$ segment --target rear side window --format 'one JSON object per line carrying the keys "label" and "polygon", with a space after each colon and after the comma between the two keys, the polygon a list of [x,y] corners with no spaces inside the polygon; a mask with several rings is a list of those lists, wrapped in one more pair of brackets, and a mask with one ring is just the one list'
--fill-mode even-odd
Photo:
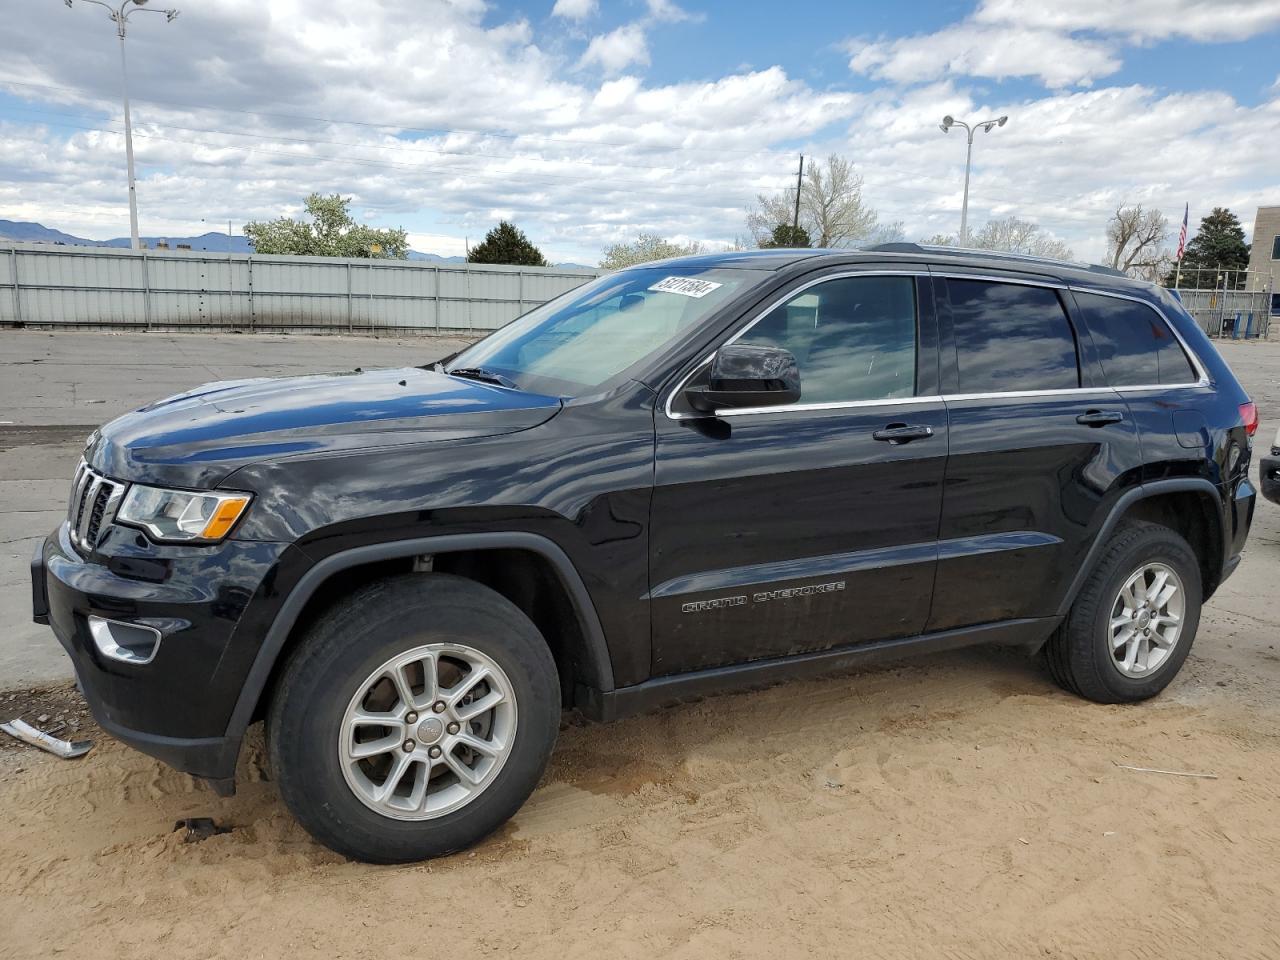
{"label": "rear side window", "polygon": [[1109,383],[1113,386],[1127,386],[1194,383],[1198,378],[1183,349],[1163,318],[1153,309],[1141,303],[1102,295],[1076,293],[1077,301],[1085,313],[1090,333]]}
{"label": "rear side window", "polygon": [[1076,388],[1080,382],[1074,333],[1055,291],[1051,288],[986,281],[947,279],[951,308],[961,394]]}

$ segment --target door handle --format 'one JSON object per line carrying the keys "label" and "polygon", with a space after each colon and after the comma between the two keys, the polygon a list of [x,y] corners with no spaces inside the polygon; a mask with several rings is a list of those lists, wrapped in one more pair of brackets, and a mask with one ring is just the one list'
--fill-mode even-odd
{"label": "door handle", "polygon": [[933,429],[926,425],[910,425],[902,423],[892,423],[881,429],[874,431],[872,435],[873,439],[894,444],[903,444],[913,440],[929,438],[933,436]]}
{"label": "door handle", "polygon": [[1103,410],[1091,409],[1076,417],[1076,423],[1092,427],[1098,427],[1121,422],[1125,417],[1122,412],[1111,410]]}

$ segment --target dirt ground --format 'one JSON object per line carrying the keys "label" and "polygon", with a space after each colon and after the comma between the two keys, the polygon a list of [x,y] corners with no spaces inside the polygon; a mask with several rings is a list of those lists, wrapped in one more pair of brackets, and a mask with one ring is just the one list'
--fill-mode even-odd
{"label": "dirt ground", "polygon": [[[1142,706],[1104,708],[1057,691],[1038,662],[1009,651],[969,651],[692,704],[607,726],[565,725],[548,775],[529,803],[506,828],[471,852],[423,865],[389,868],[350,864],[314,844],[289,816],[262,770],[260,744],[245,752],[238,797],[219,800],[192,781],[97,734],[77,713],[70,689],[0,695],[0,715],[72,717],[99,742],[86,758],[67,762],[11,743],[0,750],[0,957],[185,958],[471,956],[575,957],[1009,957],[1280,958],[1280,590],[1280,507],[1260,501],[1245,562],[1208,606],[1186,668],[1163,696]],[[1280,412],[1280,351],[1268,344],[1227,354],[1264,410],[1260,447],[1268,446]],[[188,844],[174,822],[209,815],[233,831]],[[1133,771],[1118,764],[1215,775],[1212,779]]]}

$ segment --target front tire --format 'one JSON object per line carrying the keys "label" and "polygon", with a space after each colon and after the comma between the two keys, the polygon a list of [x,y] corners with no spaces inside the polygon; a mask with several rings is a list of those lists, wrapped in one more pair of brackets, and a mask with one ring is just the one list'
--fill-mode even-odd
{"label": "front tire", "polygon": [[560,695],[557,670],[549,648],[533,623],[506,598],[473,581],[442,574],[393,577],[360,588],[319,619],[290,656],[273,696],[267,722],[269,756],[282,797],[293,814],[320,843],[348,857],[372,863],[411,862],[455,852],[481,840],[515,813],[534,789],[550,757],[558,731]]}
{"label": "front tire", "polygon": [[1188,655],[1198,628],[1203,594],[1199,563],[1187,542],[1171,528],[1143,521],[1125,521],[1119,526],[1073,604],[1066,620],[1046,644],[1046,658],[1053,678],[1062,688],[1099,703],[1137,702],[1157,695],[1173,680]]}

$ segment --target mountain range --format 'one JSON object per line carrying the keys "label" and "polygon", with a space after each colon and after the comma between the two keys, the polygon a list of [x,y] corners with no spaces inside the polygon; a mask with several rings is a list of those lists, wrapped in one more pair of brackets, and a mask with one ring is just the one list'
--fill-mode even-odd
{"label": "mountain range", "polygon": [[[122,237],[101,241],[78,237],[39,223],[0,219],[0,240],[98,247],[130,248],[130,238]],[[175,249],[180,245],[188,245],[192,251],[247,254],[254,252],[244,236],[229,236],[225,233],[212,231],[197,236],[179,237],[140,237],[148,249],[154,249],[159,241],[167,242],[170,249]],[[410,250],[407,255],[408,260],[453,264],[465,263],[467,258],[460,256],[445,257],[438,255]],[[566,262],[554,265],[560,267],[593,269],[584,265]]]}

